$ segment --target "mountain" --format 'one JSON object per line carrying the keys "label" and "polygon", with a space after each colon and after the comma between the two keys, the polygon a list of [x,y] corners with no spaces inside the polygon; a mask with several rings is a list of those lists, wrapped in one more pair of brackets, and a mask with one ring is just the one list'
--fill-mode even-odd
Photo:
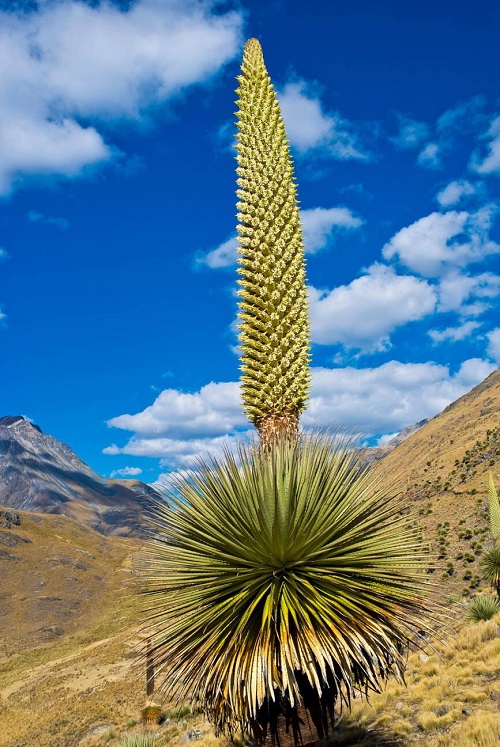
{"label": "mountain", "polygon": [[425,425],[428,421],[428,419],[423,419],[423,420],[404,428],[386,443],[382,445],[366,449],[363,455],[363,458],[366,462],[371,463],[378,461],[384,457],[398,445]]}
{"label": "mountain", "polygon": [[465,596],[475,593],[481,583],[479,559],[484,550],[492,546],[486,497],[488,472],[492,472],[496,485],[500,487],[500,370],[496,370],[469,392],[454,402],[387,453],[374,467],[382,479],[404,495],[409,510],[420,524],[438,562],[428,572],[437,574],[443,595],[457,594]]}
{"label": "mountain", "polygon": [[69,446],[42,432],[41,428],[20,416],[6,416],[0,418],[0,504],[9,507],[34,512],[63,514],[105,534],[136,534],[140,529],[140,517],[147,505],[150,498],[157,495],[153,488],[135,480],[109,480],[98,475],[75,454]]}
{"label": "mountain", "polygon": [[398,444],[381,460],[380,467],[387,478],[400,483],[412,498],[422,498],[429,494],[473,495],[479,492],[485,492],[488,470],[499,471],[500,442],[500,369],[490,374],[485,380],[424,424]]}

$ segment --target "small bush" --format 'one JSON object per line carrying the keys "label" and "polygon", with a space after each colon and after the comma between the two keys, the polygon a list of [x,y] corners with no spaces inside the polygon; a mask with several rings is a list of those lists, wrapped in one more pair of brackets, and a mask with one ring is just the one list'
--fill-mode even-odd
{"label": "small bush", "polygon": [[480,562],[480,567],[485,579],[495,587],[500,581],[500,546],[497,546],[486,552]]}
{"label": "small bush", "polygon": [[468,611],[468,616],[471,621],[477,622],[490,620],[496,613],[500,612],[500,602],[489,595],[480,595],[474,599]]}
{"label": "small bush", "polygon": [[144,734],[135,734],[127,736],[120,741],[119,747],[160,747],[161,741],[150,735]]}
{"label": "small bush", "polygon": [[162,709],[160,705],[155,704],[151,704],[142,709],[141,714],[141,719],[144,726],[154,726],[160,724],[162,717]]}

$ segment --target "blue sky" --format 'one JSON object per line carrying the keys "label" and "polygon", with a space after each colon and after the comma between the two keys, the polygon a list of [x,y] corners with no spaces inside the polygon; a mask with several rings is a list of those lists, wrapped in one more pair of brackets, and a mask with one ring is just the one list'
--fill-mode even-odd
{"label": "blue sky", "polygon": [[343,425],[382,441],[408,424],[433,415],[500,366],[500,71],[498,47],[500,12],[495,1],[402,3],[397,0],[304,3],[296,1],[222,3],[161,0],[114,2],[43,1],[0,4],[0,414],[23,414],[68,444],[99,473],[154,481],[160,473],[185,468],[195,454],[217,451],[249,430],[240,408],[235,331],[235,228],[234,93],[244,39],[254,35],[262,42],[266,64],[279,95],[295,161],[307,253],[313,340],[312,402],[303,417],[304,425]]}

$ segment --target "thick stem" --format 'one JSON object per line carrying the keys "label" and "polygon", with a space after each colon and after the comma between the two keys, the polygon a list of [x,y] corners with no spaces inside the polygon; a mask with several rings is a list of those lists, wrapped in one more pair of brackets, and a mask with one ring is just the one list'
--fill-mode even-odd
{"label": "thick stem", "polygon": [[256,426],[259,432],[260,444],[266,448],[279,441],[284,440],[294,440],[297,438],[299,425],[299,414],[298,410],[273,413],[264,416],[256,422]]}

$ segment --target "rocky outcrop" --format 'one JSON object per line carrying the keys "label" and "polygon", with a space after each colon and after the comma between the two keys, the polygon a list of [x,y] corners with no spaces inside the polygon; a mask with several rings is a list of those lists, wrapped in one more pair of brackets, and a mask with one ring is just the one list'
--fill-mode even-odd
{"label": "rocky outcrop", "polygon": [[46,434],[39,427],[20,416],[6,416],[0,418],[0,504],[8,508],[0,511],[0,523],[16,523],[16,510],[63,514],[79,520],[102,533],[124,535],[141,533],[142,516],[151,498],[157,495],[153,488],[136,480],[109,480],[97,474],[75,454],[69,446]]}

